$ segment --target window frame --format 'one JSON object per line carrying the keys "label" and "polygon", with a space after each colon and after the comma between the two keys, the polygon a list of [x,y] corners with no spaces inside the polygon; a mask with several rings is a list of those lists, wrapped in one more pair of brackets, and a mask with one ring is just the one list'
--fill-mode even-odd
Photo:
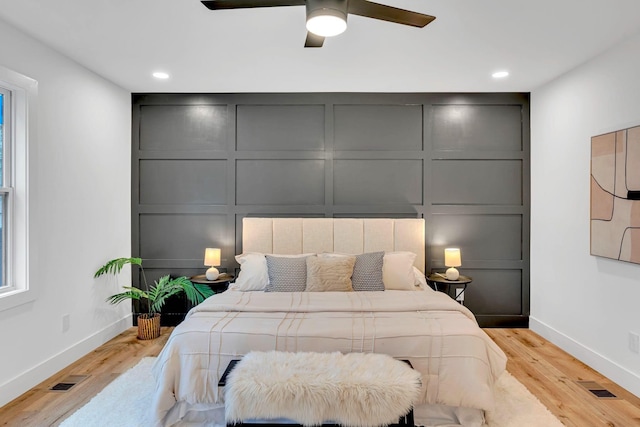
{"label": "window frame", "polygon": [[10,291],[14,288],[12,272],[12,258],[11,254],[12,242],[12,207],[13,203],[12,172],[12,153],[13,137],[12,132],[13,128],[12,123],[13,114],[12,91],[6,88],[0,82],[0,94],[3,98],[2,106],[3,110],[2,153],[2,185],[0,185],[0,204],[2,209],[1,230],[2,239],[1,246],[2,244],[0,261],[2,264],[2,273],[0,277],[0,294],[4,292]]}
{"label": "window frame", "polygon": [[29,148],[35,146],[36,126],[37,81],[21,74],[0,66],[0,87],[9,95],[3,103],[5,109],[3,129],[3,179],[0,193],[5,200],[3,212],[3,231],[5,235],[3,253],[4,263],[3,274],[5,278],[4,286],[0,287],[0,312],[32,301],[37,298],[38,283],[31,283],[29,279],[29,263],[33,261],[29,247],[29,157],[35,154]]}

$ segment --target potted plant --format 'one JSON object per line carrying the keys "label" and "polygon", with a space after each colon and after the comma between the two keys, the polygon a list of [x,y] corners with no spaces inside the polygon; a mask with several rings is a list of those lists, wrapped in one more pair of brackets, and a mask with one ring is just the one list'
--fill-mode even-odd
{"label": "potted plant", "polygon": [[161,309],[169,297],[183,293],[191,304],[198,304],[215,292],[205,284],[194,284],[185,276],[173,278],[168,275],[162,277],[152,285],[148,285],[142,264],[142,258],[117,258],[109,261],[95,272],[94,279],[106,274],[118,274],[125,265],[129,264],[139,266],[142,273],[144,287],[122,286],[125,291],[108,297],[107,301],[114,305],[126,300],[136,300],[142,303],[141,307],[146,307],[147,311],[138,315],[138,338],[143,340],[157,338],[160,334],[160,313]]}

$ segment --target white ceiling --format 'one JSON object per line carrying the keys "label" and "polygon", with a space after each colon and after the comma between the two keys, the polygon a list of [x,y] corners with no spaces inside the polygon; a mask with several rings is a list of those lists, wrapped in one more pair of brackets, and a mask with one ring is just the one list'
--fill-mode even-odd
{"label": "white ceiling", "polygon": [[[640,30],[640,0],[377,0],[381,3],[437,16],[434,22],[421,29],[350,15],[346,33],[326,41],[322,49],[305,49],[305,8],[300,6],[257,9],[210,11],[197,0],[0,0],[0,17],[88,68],[132,92],[296,92],[301,91],[376,92],[530,91],[595,56]],[[496,82],[489,74],[498,69],[509,69],[511,77]],[[150,74],[162,69],[172,75],[168,81],[156,81]]]}

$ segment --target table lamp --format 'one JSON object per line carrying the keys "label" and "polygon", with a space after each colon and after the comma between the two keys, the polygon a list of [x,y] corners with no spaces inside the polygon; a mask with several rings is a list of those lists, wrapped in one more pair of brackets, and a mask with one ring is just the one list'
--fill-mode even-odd
{"label": "table lamp", "polygon": [[206,279],[212,281],[217,279],[219,275],[219,270],[215,266],[220,266],[221,254],[221,249],[217,248],[206,248],[205,252],[204,261],[204,265],[211,267],[205,272]]}
{"label": "table lamp", "polygon": [[445,266],[449,267],[446,271],[446,276],[447,280],[457,280],[459,277],[459,272],[455,267],[461,266],[461,256],[459,248],[446,248],[444,253],[445,259]]}

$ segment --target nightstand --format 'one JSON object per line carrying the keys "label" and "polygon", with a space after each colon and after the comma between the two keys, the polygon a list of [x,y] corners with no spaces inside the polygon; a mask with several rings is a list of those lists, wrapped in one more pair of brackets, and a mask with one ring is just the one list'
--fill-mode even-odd
{"label": "nightstand", "polygon": [[234,275],[230,275],[223,273],[215,280],[211,281],[206,279],[206,277],[204,274],[191,277],[189,280],[193,283],[201,284],[205,284],[209,286],[215,293],[218,293],[226,291],[230,282],[234,279]]}
{"label": "nightstand", "polygon": [[464,293],[469,283],[472,283],[472,278],[467,276],[460,275],[457,280],[447,280],[444,276],[444,274],[432,273],[427,278],[427,282],[432,289],[445,293],[455,300],[463,304],[464,300]]}

